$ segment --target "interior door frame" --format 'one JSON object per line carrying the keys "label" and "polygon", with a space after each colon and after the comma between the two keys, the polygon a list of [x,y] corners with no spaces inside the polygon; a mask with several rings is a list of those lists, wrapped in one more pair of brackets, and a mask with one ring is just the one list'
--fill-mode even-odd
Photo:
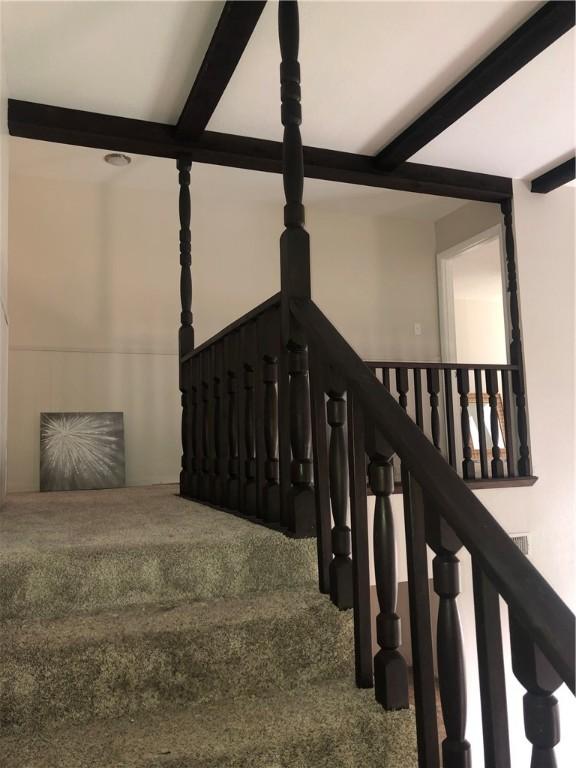
{"label": "interior door frame", "polygon": [[453,274],[454,260],[467,251],[483,243],[497,238],[499,243],[500,259],[502,279],[502,294],[506,339],[510,339],[510,326],[506,286],[504,229],[502,224],[497,224],[450,248],[436,254],[437,272],[439,321],[441,357],[443,363],[457,363],[456,346],[456,337]]}

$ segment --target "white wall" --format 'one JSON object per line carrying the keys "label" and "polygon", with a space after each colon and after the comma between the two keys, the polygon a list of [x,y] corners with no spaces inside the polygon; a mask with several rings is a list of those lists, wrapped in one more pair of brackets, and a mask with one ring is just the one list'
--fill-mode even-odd
{"label": "white wall", "polygon": [[[176,346],[179,312],[177,185],[170,192],[130,188],[115,184],[57,180],[12,174],[10,189],[10,296],[12,311],[10,340],[9,487],[12,491],[38,488],[39,414],[45,410],[120,410],[125,412],[127,473],[128,484],[174,482],[178,478],[180,446]],[[306,222],[312,238],[312,281],[315,300],[364,357],[374,359],[439,359],[434,256],[434,223],[369,216],[350,216],[310,207]],[[279,290],[279,236],[282,230],[282,206],[248,201],[198,190],[192,185],[193,306],[197,344]],[[422,323],[422,335],[414,336],[414,322]]]}
{"label": "white wall", "polygon": [[6,116],[7,112],[7,104],[3,41],[2,36],[2,19],[3,7],[0,3],[0,506],[5,498],[7,471],[7,416],[8,406],[7,402],[8,388],[8,297],[7,275],[8,257],[7,229],[8,225],[8,140]]}

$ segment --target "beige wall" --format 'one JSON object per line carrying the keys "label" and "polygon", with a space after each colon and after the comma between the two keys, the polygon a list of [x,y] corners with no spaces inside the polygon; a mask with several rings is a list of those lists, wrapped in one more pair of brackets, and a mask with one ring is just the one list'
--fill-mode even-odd
{"label": "beige wall", "polygon": [[8,303],[7,296],[8,292],[7,279],[8,246],[7,239],[8,215],[8,141],[6,117],[7,98],[2,41],[2,7],[0,4],[0,506],[4,499],[6,489],[7,467],[7,422],[8,364]]}
{"label": "beige wall", "polygon": [[[176,481],[179,467],[179,402],[176,349],[179,308],[177,190],[159,191],[12,175],[10,190],[10,297],[12,310],[10,342],[9,487],[12,491],[38,488],[39,442],[39,413],[44,410],[120,410],[125,412],[128,484]],[[434,252],[434,223],[366,216],[348,216],[311,207],[307,212],[307,223],[312,239],[312,277],[315,300],[363,355],[372,359],[439,359]],[[192,233],[194,310],[197,344],[279,290],[279,235],[282,229],[282,206],[199,195],[192,187]],[[414,336],[414,322],[422,324],[422,335]]]}
{"label": "beige wall", "polygon": [[470,202],[460,208],[437,221],[435,226],[436,234],[437,251],[441,252],[449,249],[501,223],[502,219],[499,206],[490,203]]}

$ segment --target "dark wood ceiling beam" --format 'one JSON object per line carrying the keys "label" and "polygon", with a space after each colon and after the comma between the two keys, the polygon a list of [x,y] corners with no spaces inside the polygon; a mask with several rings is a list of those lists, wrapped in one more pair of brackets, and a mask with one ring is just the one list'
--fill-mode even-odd
{"label": "dark wood ceiling beam", "polygon": [[[21,137],[120,152],[170,158],[188,157],[196,162],[277,173],[282,173],[282,144],[278,142],[206,131],[196,142],[186,141],[179,137],[174,126],[14,100],[8,100],[8,126],[11,135]],[[376,168],[372,157],[304,146],[305,173],[306,177],[367,186],[489,202],[500,202],[512,196],[512,181],[508,178],[411,163],[406,163],[393,172],[383,172]]]}
{"label": "dark wood ceiling beam", "polygon": [[575,179],[576,171],[576,157],[573,157],[531,181],[531,191],[534,193],[547,193]]}
{"label": "dark wood ceiling beam", "polygon": [[407,160],[470,110],[539,54],[575,25],[575,3],[561,1],[547,3],[541,8],[444,95],[376,155],[376,162],[382,170],[391,170]]}
{"label": "dark wood ceiling beam", "polygon": [[176,129],[177,135],[194,141],[203,133],[223,94],[249,41],[266,3],[265,0],[228,0],[225,4],[204,59],[179,119]]}

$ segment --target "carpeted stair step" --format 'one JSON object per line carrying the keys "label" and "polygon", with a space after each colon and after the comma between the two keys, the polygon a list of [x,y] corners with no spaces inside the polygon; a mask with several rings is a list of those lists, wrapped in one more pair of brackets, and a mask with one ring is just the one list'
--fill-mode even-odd
{"label": "carpeted stair step", "polygon": [[0,740],[5,768],[417,768],[415,721],[412,711],[384,712],[374,699],[373,690],[357,690],[351,680],[304,686],[295,691],[271,693],[264,697],[242,698],[228,702],[107,721],[35,732],[31,735],[13,736]]}
{"label": "carpeted stair step", "polygon": [[11,495],[0,516],[0,618],[63,616],[70,613],[170,601],[193,601],[296,588],[317,583],[316,544],[314,540],[296,540],[235,516],[177,497],[177,486],[153,486],[107,491]]}
{"label": "carpeted stair step", "polygon": [[353,663],[352,613],[337,611],[326,597],[311,589],[172,606],[152,606],[45,620],[8,620],[0,623],[1,669],[0,723],[4,726],[34,726],[50,721],[85,721],[92,717],[114,717],[157,709],[166,706],[231,699],[237,696],[269,690],[282,691],[311,682],[351,675]]}

